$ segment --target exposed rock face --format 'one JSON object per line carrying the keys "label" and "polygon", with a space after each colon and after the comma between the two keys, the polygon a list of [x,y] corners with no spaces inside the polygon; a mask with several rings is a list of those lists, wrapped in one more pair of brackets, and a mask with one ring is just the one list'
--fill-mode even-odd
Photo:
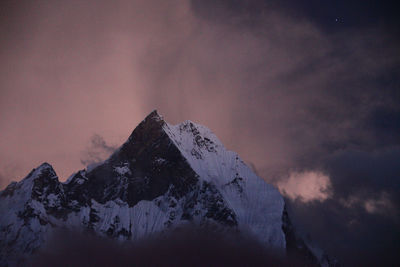
{"label": "exposed rock face", "polygon": [[64,183],[60,183],[54,170],[48,163],[44,163],[19,182],[13,182],[4,191],[0,192],[0,266],[15,263],[22,255],[29,255],[42,246],[54,230],[60,227],[93,231],[97,234],[121,240],[136,240],[150,234],[164,231],[183,224],[192,224],[197,225],[214,224],[239,230],[255,237],[264,245],[280,250],[296,251],[310,258],[310,262],[320,263],[308,247],[296,238],[284,207],[284,200],[278,191],[253,173],[243,162],[236,153],[226,150],[216,136],[207,128],[189,121],[174,126],[167,123],[154,111],[139,124],[124,144],[108,159],[95,167],[79,171]]}
{"label": "exposed rock face", "polygon": [[182,197],[194,188],[198,181],[196,174],[190,167],[179,151],[169,138],[162,128],[164,123],[154,111],[135,129],[125,144],[106,161],[89,172],[81,171],[74,176],[68,183],[64,185],[68,192],[68,196],[82,205],[88,205],[93,200],[101,204],[118,199],[132,207],[142,200],[152,200],[159,196],[163,195],[171,188],[175,188],[171,194],[178,198]]}

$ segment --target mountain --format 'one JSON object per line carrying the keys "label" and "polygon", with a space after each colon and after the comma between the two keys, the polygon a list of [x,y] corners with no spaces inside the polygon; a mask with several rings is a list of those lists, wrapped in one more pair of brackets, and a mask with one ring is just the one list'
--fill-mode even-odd
{"label": "mountain", "polygon": [[24,256],[29,256],[43,246],[55,230],[62,228],[87,230],[97,234],[119,240],[135,240],[187,224],[200,226],[213,224],[223,228],[236,229],[255,238],[264,246],[285,252],[300,255],[315,265],[330,265],[328,257],[307,244],[297,236],[286,212],[284,200],[278,190],[256,175],[240,158],[236,153],[227,150],[213,133],[205,127],[189,121],[176,125],[169,125],[156,111],[152,111],[134,130],[126,142],[105,161],[77,172],[64,183],[59,182],[57,175],[50,164],[44,163],[29,173],[25,178],[18,182],[13,182],[0,192],[0,266],[14,265]]}

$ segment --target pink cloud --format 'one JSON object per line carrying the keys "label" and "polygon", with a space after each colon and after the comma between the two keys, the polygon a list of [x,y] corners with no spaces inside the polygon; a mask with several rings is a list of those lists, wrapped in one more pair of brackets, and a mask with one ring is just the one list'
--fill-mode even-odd
{"label": "pink cloud", "polygon": [[318,171],[306,171],[302,172],[291,172],[288,178],[280,180],[277,184],[280,191],[286,196],[293,200],[299,200],[303,202],[308,202],[317,201],[322,202],[326,200],[332,196],[331,189],[331,182],[329,177],[323,173]]}

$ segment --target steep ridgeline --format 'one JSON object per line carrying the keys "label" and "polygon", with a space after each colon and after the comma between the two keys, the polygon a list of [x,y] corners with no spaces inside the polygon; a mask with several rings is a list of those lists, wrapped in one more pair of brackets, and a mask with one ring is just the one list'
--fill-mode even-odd
{"label": "steep ridgeline", "polygon": [[316,256],[302,241],[296,238],[284,207],[284,200],[276,189],[254,174],[239,157],[236,153],[226,150],[216,136],[207,128],[189,121],[176,125],[167,124],[154,110],[136,128],[125,143],[105,161],[95,166],[77,172],[64,183],[60,183],[56,174],[51,165],[45,163],[33,170],[22,181],[11,183],[4,191],[0,192],[0,266],[14,263],[22,256],[30,255],[46,242],[54,229],[61,228],[89,230],[101,235],[121,240],[137,240],[150,234],[160,232],[186,224],[202,225],[214,224],[224,227],[234,228],[253,236],[266,246],[286,251],[295,251],[307,256],[312,262],[327,263],[320,256]]}

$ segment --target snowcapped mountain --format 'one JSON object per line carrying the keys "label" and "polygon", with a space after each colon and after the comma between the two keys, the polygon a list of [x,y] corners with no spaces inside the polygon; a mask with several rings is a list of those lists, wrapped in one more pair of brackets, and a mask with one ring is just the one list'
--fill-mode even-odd
{"label": "snowcapped mountain", "polygon": [[204,225],[213,224],[236,229],[252,236],[266,246],[283,251],[293,251],[309,258],[311,262],[328,265],[327,257],[320,255],[296,236],[285,209],[284,199],[278,191],[255,174],[240,158],[236,153],[226,150],[216,136],[207,128],[189,121],[176,125],[170,125],[154,110],[136,128],[125,143],[105,161],[96,166],[79,171],[70,177],[65,183],[61,183],[51,165],[44,163],[32,171],[21,181],[12,183],[0,193],[0,266],[9,264],[13,265],[22,255],[30,255],[44,244],[54,230],[62,227],[70,229],[84,229],[119,240],[137,240],[150,234],[165,231],[184,224]]}

